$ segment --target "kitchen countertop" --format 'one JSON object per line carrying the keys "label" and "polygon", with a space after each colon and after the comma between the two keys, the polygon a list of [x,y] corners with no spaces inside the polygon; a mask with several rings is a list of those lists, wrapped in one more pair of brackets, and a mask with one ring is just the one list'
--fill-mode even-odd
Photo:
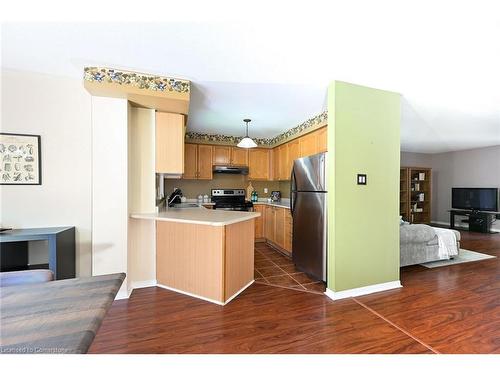
{"label": "kitchen countertop", "polygon": [[130,217],[136,219],[142,219],[166,221],[194,224],[217,226],[224,226],[248,220],[254,219],[260,216],[260,213],[256,212],[251,212],[231,211],[207,209],[203,207],[196,207],[194,208],[171,208],[155,213],[141,213],[131,214]]}
{"label": "kitchen countertop", "polygon": [[254,205],[266,205],[284,208],[290,209],[290,203],[289,199],[282,199],[281,201],[273,202],[267,202],[267,199],[264,201],[253,202]]}
{"label": "kitchen countertop", "polygon": [[[290,201],[288,198],[284,198],[277,202],[269,202],[268,203],[267,198],[259,198],[261,199],[257,202],[251,202],[255,205],[266,205],[284,208],[290,209]],[[197,199],[188,198],[186,202],[189,203],[197,203]],[[207,206],[212,206],[216,204],[212,202],[208,202],[210,203],[200,203],[200,205]]]}

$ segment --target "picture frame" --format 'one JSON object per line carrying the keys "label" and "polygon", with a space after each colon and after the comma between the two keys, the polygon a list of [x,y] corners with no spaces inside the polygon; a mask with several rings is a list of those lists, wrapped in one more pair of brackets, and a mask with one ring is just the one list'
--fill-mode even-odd
{"label": "picture frame", "polygon": [[0,132],[0,185],[42,185],[41,155],[41,135],[6,133]]}

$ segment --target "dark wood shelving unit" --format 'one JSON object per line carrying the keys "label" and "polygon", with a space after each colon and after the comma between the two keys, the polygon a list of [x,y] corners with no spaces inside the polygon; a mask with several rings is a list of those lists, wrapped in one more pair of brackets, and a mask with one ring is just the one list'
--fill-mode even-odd
{"label": "dark wood shelving unit", "polygon": [[400,172],[400,214],[404,220],[413,223],[420,223],[429,224],[431,220],[431,202],[432,180],[432,170],[429,168],[415,167],[401,167]]}

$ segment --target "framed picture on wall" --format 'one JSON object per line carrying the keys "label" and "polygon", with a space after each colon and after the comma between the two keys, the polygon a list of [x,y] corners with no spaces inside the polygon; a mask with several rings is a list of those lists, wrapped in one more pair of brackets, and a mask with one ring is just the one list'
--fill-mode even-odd
{"label": "framed picture on wall", "polygon": [[16,134],[10,133],[0,133],[0,185],[41,185],[41,147],[40,142],[42,138],[38,135]]}

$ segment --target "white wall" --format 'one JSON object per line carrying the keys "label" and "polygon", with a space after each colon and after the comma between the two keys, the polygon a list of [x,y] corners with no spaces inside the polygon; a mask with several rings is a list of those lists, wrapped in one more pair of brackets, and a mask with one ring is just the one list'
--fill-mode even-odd
{"label": "white wall", "polygon": [[[98,275],[121,272],[127,272],[127,248],[128,206],[127,202],[128,176],[128,132],[127,128],[128,110],[128,104],[126,99],[121,99],[101,97],[92,97],[92,253],[93,257],[92,270],[92,275]],[[119,293],[119,298],[127,295],[127,281],[125,281]]]}
{"label": "white wall", "polygon": [[[447,212],[451,207],[451,191],[452,187],[495,187],[500,189],[500,146],[438,154],[432,155],[433,175],[433,208],[432,217],[434,221],[449,222],[449,213]],[[492,229],[500,230],[500,220],[493,224]]]}
{"label": "white wall", "polygon": [[405,152],[401,152],[401,166],[406,167],[431,167],[432,163],[432,154],[415,153]]}
{"label": "white wall", "polygon": [[[500,146],[435,154],[427,154],[401,153],[401,166],[419,166],[432,168],[432,221],[444,223],[449,223],[449,211],[451,208],[451,191],[453,187],[496,187],[500,189]],[[496,230],[500,230],[500,220],[493,224],[492,229]]]}
{"label": "white wall", "polygon": [[[128,190],[128,207],[129,213],[148,212],[155,212],[156,187],[155,166],[155,113],[154,109],[135,108],[129,106],[128,127],[128,155],[129,159],[128,166],[129,177]],[[156,285],[156,237],[155,222],[151,220],[128,219],[128,290],[139,287]]]}
{"label": "white wall", "polygon": [[[76,268],[77,276],[89,276],[91,271],[91,97],[84,89],[81,80],[64,78],[35,73],[1,69],[1,132],[37,134],[41,136],[42,168],[42,186],[0,186],[0,225],[10,227],[76,226]],[[38,255],[43,258],[46,254],[37,252],[31,256]],[[42,248],[47,244],[42,242]]]}

